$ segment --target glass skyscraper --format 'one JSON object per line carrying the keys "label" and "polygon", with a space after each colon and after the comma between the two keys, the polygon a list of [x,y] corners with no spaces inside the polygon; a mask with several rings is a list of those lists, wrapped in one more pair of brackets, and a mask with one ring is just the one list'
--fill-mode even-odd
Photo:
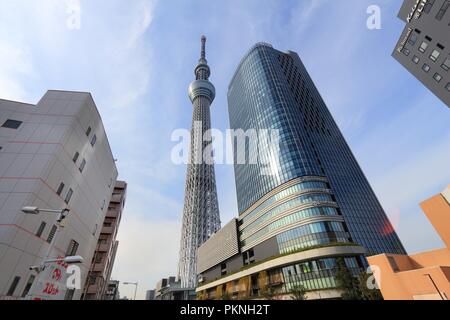
{"label": "glass skyscraper", "polygon": [[[248,251],[248,260],[253,255],[252,248],[274,238],[280,254],[319,244],[338,242],[347,242],[359,244],[367,250],[367,255],[386,253],[404,254],[405,250],[366,178],[298,55],[293,52],[283,53],[264,43],[259,43],[252,48],[242,60],[231,82],[228,95],[230,123],[231,129],[254,130],[279,130],[279,152],[267,141],[259,141],[259,161],[254,164],[235,164],[235,174],[239,213],[239,233],[242,252]],[[274,168],[273,155],[276,151],[279,159]],[[271,174],[266,174],[266,164],[270,165]],[[247,153],[250,144],[246,143]]]}
{"label": "glass skyscraper", "polygon": [[298,55],[293,52],[284,53],[276,50],[269,44],[258,43],[243,57],[229,86],[228,98],[230,125],[234,132],[233,141],[235,164],[235,175],[239,215],[205,242],[198,250],[199,285],[196,289],[199,299],[222,299],[230,296],[234,299],[264,299],[270,292],[284,299],[290,299],[293,291],[300,286],[305,288],[309,299],[340,299],[343,293],[338,274],[345,267],[355,278],[365,271],[368,264],[364,256],[386,253],[404,254],[404,249],[368,182]]}

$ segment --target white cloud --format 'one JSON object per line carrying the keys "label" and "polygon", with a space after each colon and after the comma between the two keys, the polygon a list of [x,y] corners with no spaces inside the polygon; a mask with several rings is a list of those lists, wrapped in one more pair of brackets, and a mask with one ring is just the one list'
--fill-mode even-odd
{"label": "white cloud", "polygon": [[[118,238],[120,242],[113,273],[112,278],[124,282],[139,282],[138,296],[137,299],[145,299],[146,290],[154,289],[156,282],[163,278],[170,276],[176,276],[177,268],[180,233],[181,227],[178,222],[149,220],[147,216],[127,216],[125,212]],[[121,297],[126,296],[132,299],[134,295],[134,287],[121,285],[120,290]]]}
{"label": "white cloud", "polygon": [[24,87],[22,83],[22,78],[33,76],[34,71],[31,54],[27,46],[22,43],[17,43],[4,41],[0,41],[0,98],[20,101],[26,99],[27,95]]}

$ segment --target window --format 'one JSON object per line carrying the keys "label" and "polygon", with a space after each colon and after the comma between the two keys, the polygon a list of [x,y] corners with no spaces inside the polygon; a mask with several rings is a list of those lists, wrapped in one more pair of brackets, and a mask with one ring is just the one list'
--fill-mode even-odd
{"label": "window", "polygon": [[433,78],[436,82],[440,82],[442,80],[442,76],[440,74],[436,73],[435,73],[433,77]]}
{"label": "window", "polygon": [[78,153],[80,152],[76,152],[73,158],[73,162],[76,163],[78,159],[80,154]]}
{"label": "window", "polygon": [[415,64],[418,64],[420,60],[420,58],[416,56],[414,56],[412,60]]}
{"label": "window", "polygon": [[441,21],[444,16],[446,13],[446,12],[450,6],[450,2],[449,0],[445,0],[443,4],[436,16],[436,19],[440,21]]}
{"label": "window", "polygon": [[51,243],[55,235],[57,230],[57,226],[55,225],[54,224],[48,236],[47,241],[49,243]]}
{"label": "window", "polygon": [[97,263],[97,264],[102,262],[103,260],[103,254],[99,253],[98,253],[95,258],[95,263]]}
{"label": "window", "polygon": [[30,290],[35,279],[35,276],[33,275],[32,274],[29,278],[27,283],[25,287],[21,297],[24,298],[28,295],[29,291]]}
{"label": "window", "polygon": [[18,129],[22,123],[21,121],[13,120],[9,119],[1,126],[4,128],[14,129]]}
{"label": "window", "polygon": [[57,191],[57,195],[60,196],[61,196],[62,193],[65,186],[65,184],[63,183],[61,183],[58,188]]}
{"label": "window", "polygon": [[96,135],[94,135],[91,141],[91,146],[94,146],[97,140],[97,139]]}
{"label": "window", "polygon": [[84,158],[79,168],[79,171],[82,173],[86,165],[86,161]]}
{"label": "window", "polygon": [[66,204],[70,204],[69,203],[73,195],[73,190],[71,189],[70,188],[66,196],[65,201]]}
{"label": "window", "polygon": [[428,1],[425,5],[423,11],[428,14],[428,12],[429,14],[435,2],[435,0],[428,0]]}
{"label": "window", "polygon": [[399,272],[400,270],[400,268],[399,268],[397,263],[394,257],[390,256],[389,255],[388,260],[394,272]]}
{"label": "window", "polygon": [[221,265],[221,275],[223,276],[227,274],[227,265],[228,264],[224,263],[222,264]]}
{"label": "window", "polygon": [[449,91],[450,93],[450,81],[446,86],[447,91]]}
{"label": "window", "polygon": [[409,44],[413,46],[414,46],[417,41],[418,37],[416,33],[412,33],[408,41]]}
{"label": "window", "polygon": [[86,136],[89,136],[92,130],[91,127],[88,127],[88,128],[86,132]]}
{"label": "window", "polygon": [[77,252],[79,245],[79,243],[74,240],[71,240],[67,250],[66,252],[66,256],[75,256]]}
{"label": "window", "polygon": [[446,59],[442,65],[441,66],[444,70],[448,71],[450,68],[450,58],[446,58]]}
{"label": "window", "polygon": [[440,55],[440,52],[439,51],[435,49],[435,51],[434,49],[430,56],[430,59],[435,62],[436,62]]}
{"label": "window", "polygon": [[426,71],[424,72],[429,72],[430,68],[431,67],[427,64],[425,64],[422,66],[422,70]]}
{"label": "window", "polygon": [[44,222],[42,222],[36,234],[37,237],[41,237],[46,226],[46,223]]}
{"label": "window", "polygon": [[7,296],[13,296],[19,282],[21,278],[21,277],[16,276],[13,281],[7,293]]}
{"label": "window", "polygon": [[409,56],[410,52],[410,50],[406,48],[405,48],[401,51],[407,56]]}
{"label": "window", "polygon": [[427,49],[429,45],[427,42],[423,41],[420,46],[419,49],[419,51],[424,53]]}

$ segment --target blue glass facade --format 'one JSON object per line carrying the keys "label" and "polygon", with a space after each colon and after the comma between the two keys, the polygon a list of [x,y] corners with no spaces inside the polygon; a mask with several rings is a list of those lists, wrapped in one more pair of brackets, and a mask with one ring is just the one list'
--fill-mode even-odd
{"label": "blue glass facade", "polygon": [[271,162],[275,149],[268,143],[259,143],[259,162],[255,164],[235,164],[235,174],[240,220],[241,245],[244,251],[276,236],[280,253],[325,243],[338,242],[353,242],[365,247],[370,255],[382,253],[405,253],[402,245],[362,171],[298,55],[292,52],[284,53],[274,49],[270,45],[261,43],[254,46],[242,60],[230,85],[228,95],[230,123],[231,129],[254,130],[277,129],[280,139],[278,156],[279,162],[272,175],[265,174],[266,164]]}

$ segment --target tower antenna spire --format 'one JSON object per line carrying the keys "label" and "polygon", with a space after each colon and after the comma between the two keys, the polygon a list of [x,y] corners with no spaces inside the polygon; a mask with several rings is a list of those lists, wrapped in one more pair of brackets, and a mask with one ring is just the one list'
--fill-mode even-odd
{"label": "tower antenna spire", "polygon": [[206,36],[203,35],[201,38],[201,60],[206,60],[206,40],[207,40]]}

